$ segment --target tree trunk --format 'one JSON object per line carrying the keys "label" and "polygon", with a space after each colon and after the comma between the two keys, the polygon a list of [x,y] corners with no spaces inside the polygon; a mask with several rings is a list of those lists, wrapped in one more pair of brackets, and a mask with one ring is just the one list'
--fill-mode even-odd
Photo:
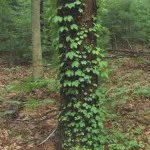
{"label": "tree trunk", "polygon": [[[76,2],[71,0],[58,0],[57,3],[58,7],[63,5],[62,9],[58,10],[58,16],[64,18],[69,16],[73,16],[73,20],[67,22],[64,20],[59,23],[60,27],[67,27],[69,30],[61,32],[60,35],[59,42],[64,46],[59,49],[60,55],[60,64],[61,62],[60,72],[61,80],[60,78],[61,87],[60,91],[61,99],[61,106],[62,112],[60,118],[68,114],[68,112],[74,114],[81,117],[83,122],[85,123],[86,127],[91,126],[91,122],[85,118],[83,114],[80,112],[80,108],[84,110],[84,103],[91,107],[99,103],[96,96],[91,98],[91,95],[95,94],[97,88],[98,80],[97,74],[91,71],[95,66],[92,61],[96,60],[96,55],[93,54],[92,51],[96,46],[96,40],[93,31],[88,30],[94,28],[94,23],[93,16],[95,16],[97,12],[96,0],[81,0],[82,9],[83,10],[79,11],[79,6],[73,7],[72,9],[66,8],[66,4]],[[81,120],[75,121],[74,118],[69,118],[65,123],[60,120],[59,125],[60,133],[61,139],[57,140],[60,142],[62,138],[64,143],[67,136],[66,133],[71,123],[79,124]],[[73,131],[77,129],[72,126],[72,138],[76,140],[80,139],[79,135],[80,135],[82,131],[85,135],[87,130],[80,131],[77,133]],[[67,41],[66,39],[70,37],[72,41],[74,41],[78,38],[82,38],[82,42],[79,44],[73,43],[76,45],[71,46],[73,42]],[[82,147],[85,143],[81,142],[74,142],[72,146],[77,146],[77,145]],[[67,56],[70,52],[78,55],[78,57],[72,57],[72,54],[69,59]],[[78,30],[74,29],[70,29],[72,25],[78,25]],[[82,30],[84,33],[79,37],[78,33],[82,33]],[[80,104],[79,108],[75,108],[77,104]],[[92,50],[89,53],[88,50]],[[60,147],[57,149],[61,150]],[[90,99],[88,102],[88,98]]]}
{"label": "tree trunk", "polygon": [[[85,3],[84,11],[81,16],[78,12],[78,8],[76,8],[71,11],[66,9],[64,10],[58,11],[58,15],[63,17],[69,15],[73,16],[73,20],[72,24],[76,24],[80,27],[79,28],[85,27],[85,30],[93,27],[93,22],[94,24],[93,17],[94,16],[95,16],[97,12],[96,0],[82,0],[83,3]],[[61,57],[62,56],[60,59],[60,63],[64,62],[65,64],[64,66],[60,68],[60,74],[65,74],[66,70],[65,67],[72,69],[71,64],[75,61],[73,60],[68,60],[70,61],[66,63],[64,56],[67,52],[71,51],[70,46],[69,48],[68,44],[65,39],[66,39],[70,34],[71,38],[75,38],[77,36],[77,32],[75,31],[68,31],[66,32],[62,32],[60,35],[60,39],[59,37],[60,43],[62,43],[67,47],[67,51],[64,47],[60,49],[59,48]],[[77,50],[78,49],[80,49],[80,52],[81,54],[84,48],[85,50],[84,46],[89,45],[92,43],[93,47],[93,49],[96,45],[96,39],[93,33],[92,32],[88,32],[87,37],[83,39],[82,44],[83,45],[78,46]],[[62,86],[61,91],[61,101],[63,106],[68,104],[71,95],[66,95],[64,91],[66,90],[67,92],[70,88],[70,86],[68,90],[67,87]],[[68,0],[58,0],[58,6],[63,6],[69,2]],[[85,60],[91,61],[96,58],[95,57],[92,53],[87,54],[87,58]],[[92,81],[95,83],[98,83],[98,78],[93,73],[93,75],[90,73],[93,77]],[[71,23],[69,23],[66,25],[66,22],[63,22],[59,24],[61,25],[59,26],[68,26],[68,29]],[[65,76],[63,79],[62,77],[61,84],[63,85],[66,79]],[[88,92],[89,86],[90,85],[86,85],[87,88],[83,90],[86,92]],[[88,67],[90,66],[81,65],[81,69],[85,69],[83,68]],[[72,81],[78,79],[74,77],[70,78],[72,79],[68,78]],[[82,95],[81,88],[79,87],[80,94]],[[77,60],[80,61],[82,61],[82,59]],[[73,71],[77,71],[76,69]],[[73,1],[69,1],[71,2]]]}
{"label": "tree trunk", "polygon": [[43,77],[43,73],[42,56],[41,41],[40,24],[40,4],[41,0],[32,0],[32,47],[33,63],[32,61],[33,65],[33,77],[34,79],[38,79],[42,77]]}

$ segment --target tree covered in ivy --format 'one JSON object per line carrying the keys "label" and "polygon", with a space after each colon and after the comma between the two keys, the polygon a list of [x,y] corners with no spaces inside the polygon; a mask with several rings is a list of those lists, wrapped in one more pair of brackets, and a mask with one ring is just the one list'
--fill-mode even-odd
{"label": "tree covered in ivy", "polygon": [[100,35],[97,35],[97,31],[100,27],[100,25],[96,23],[97,17],[97,5],[96,0],[69,0],[58,0],[58,14],[54,19],[59,25],[59,46],[60,68],[60,81],[61,87],[60,91],[61,101],[61,113],[59,123],[59,130],[61,134],[63,141],[63,149],[78,149],[76,148],[84,149],[103,149],[102,141],[101,139],[105,138],[100,133],[103,126],[102,120],[100,120],[101,111],[100,104],[97,93],[96,93],[98,85],[98,77],[101,71],[103,76],[107,76],[107,72],[103,69],[106,67],[107,63],[99,58],[104,56],[100,48],[96,46],[96,38]]}

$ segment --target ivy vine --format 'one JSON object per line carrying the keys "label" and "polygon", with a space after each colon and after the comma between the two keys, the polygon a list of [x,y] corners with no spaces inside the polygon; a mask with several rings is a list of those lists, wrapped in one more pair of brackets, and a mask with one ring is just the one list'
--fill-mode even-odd
{"label": "ivy vine", "polygon": [[54,18],[55,22],[59,24],[59,30],[58,28],[59,36],[59,46],[58,44],[61,64],[60,65],[60,72],[61,94],[62,108],[62,112],[60,116],[60,122],[61,126],[64,131],[64,149],[80,149],[85,150],[98,149],[104,149],[105,138],[102,133],[103,129],[103,120],[101,120],[103,114],[103,110],[101,108],[101,104],[99,101],[97,89],[98,85],[98,76],[101,76],[102,78],[107,77],[107,72],[106,70],[107,62],[101,59],[104,57],[103,51],[98,47],[96,47],[96,37],[99,37],[98,32],[101,26],[96,23],[96,16],[90,16],[92,17],[90,21],[85,21],[83,15],[86,9],[86,4],[81,0],[73,0],[75,1],[64,2],[58,6],[58,15]]}

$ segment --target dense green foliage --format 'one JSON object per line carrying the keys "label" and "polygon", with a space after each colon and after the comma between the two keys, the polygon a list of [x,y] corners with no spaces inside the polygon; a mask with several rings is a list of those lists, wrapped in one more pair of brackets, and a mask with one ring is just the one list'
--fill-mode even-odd
{"label": "dense green foliage", "polygon": [[123,42],[127,44],[127,41],[134,43],[136,43],[149,44],[150,42],[150,14],[150,8],[149,10],[150,5],[150,1],[148,0],[115,0],[117,1],[110,0],[106,0],[108,1],[104,1],[105,9],[104,8],[101,14],[102,24],[109,29],[109,30],[111,34],[112,42],[116,41],[115,40],[119,43],[119,42]]}
{"label": "dense green foliage", "polygon": [[[5,57],[9,64],[11,64],[18,63],[16,64],[25,63],[31,63],[32,53],[31,49],[32,45],[31,26],[31,0],[17,0],[13,1],[5,0],[1,0],[0,3],[0,50],[0,54]],[[54,51],[54,49],[52,49],[51,41],[51,37],[52,35],[50,34],[52,29],[50,28],[49,11],[50,6],[55,8],[51,5],[50,5],[50,1],[47,1],[43,3],[43,11],[41,15],[42,29],[41,28],[42,41],[42,45],[43,55],[46,60],[48,60],[52,58],[53,57],[49,57]]]}
{"label": "dense green foliage", "polygon": [[[121,42],[125,44],[131,43],[135,43],[149,44],[150,38],[149,34],[150,32],[150,12],[149,8],[150,4],[149,0],[126,0],[128,1],[119,0],[115,1],[111,0],[106,0],[108,1],[102,0],[104,1],[98,1],[99,4],[103,5],[102,9],[98,11],[98,21],[101,22],[102,27],[99,34],[101,38],[98,38],[97,43],[102,46],[100,48],[108,49],[112,44]],[[27,62],[25,63],[31,62],[31,0],[24,1],[26,0],[14,0],[16,1],[1,0],[0,3],[0,54],[6,57],[9,63],[22,62]],[[57,33],[55,24],[52,23],[52,20],[56,11],[56,1],[48,0],[50,1],[44,1],[43,6],[43,11],[41,15],[42,21],[41,19],[42,25],[41,33],[42,35],[42,43],[43,55],[46,60],[53,60],[53,62],[58,62],[58,55],[56,49],[56,45],[58,45],[58,39],[55,38]],[[54,44],[51,40],[56,39]],[[111,38],[110,46],[108,44]]]}
{"label": "dense green foliage", "polygon": [[23,1],[17,0],[19,1],[12,1],[4,0],[0,2],[0,48],[0,53],[6,57],[10,64],[18,61],[20,62],[29,61],[29,59],[31,56],[31,26],[30,11],[31,13],[30,5],[30,1]]}

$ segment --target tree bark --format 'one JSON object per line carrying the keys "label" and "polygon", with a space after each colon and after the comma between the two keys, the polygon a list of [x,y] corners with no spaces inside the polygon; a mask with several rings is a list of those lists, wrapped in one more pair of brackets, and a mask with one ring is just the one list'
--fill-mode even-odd
{"label": "tree bark", "polygon": [[32,9],[31,7],[32,11],[32,56],[33,60],[32,58],[33,68],[33,77],[34,79],[38,79],[42,77],[43,77],[43,72],[42,55],[41,41],[40,24],[40,4],[41,0],[32,0]]}

